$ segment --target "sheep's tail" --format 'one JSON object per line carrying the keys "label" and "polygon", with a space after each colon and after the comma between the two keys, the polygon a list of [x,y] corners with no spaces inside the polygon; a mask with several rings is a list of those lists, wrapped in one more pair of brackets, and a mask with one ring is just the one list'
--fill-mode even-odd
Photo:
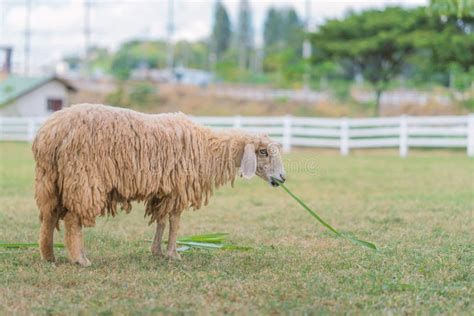
{"label": "sheep's tail", "polygon": [[46,146],[41,146],[37,137],[33,144],[32,148],[35,160],[36,160],[35,175],[35,199],[40,212],[39,216],[40,222],[53,218],[56,219],[55,227],[59,230],[59,219],[65,215],[65,211],[61,205],[61,201],[57,185],[58,173],[56,166],[54,163],[54,159],[51,159],[51,153],[45,152]]}

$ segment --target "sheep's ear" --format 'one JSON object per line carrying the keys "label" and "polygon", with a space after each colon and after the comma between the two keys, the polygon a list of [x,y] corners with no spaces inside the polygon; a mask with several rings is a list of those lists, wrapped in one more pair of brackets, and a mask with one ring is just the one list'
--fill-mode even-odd
{"label": "sheep's ear", "polygon": [[249,179],[253,177],[255,175],[257,166],[257,161],[256,157],[255,148],[253,144],[247,144],[244,149],[244,152],[241,163],[241,173],[244,178]]}

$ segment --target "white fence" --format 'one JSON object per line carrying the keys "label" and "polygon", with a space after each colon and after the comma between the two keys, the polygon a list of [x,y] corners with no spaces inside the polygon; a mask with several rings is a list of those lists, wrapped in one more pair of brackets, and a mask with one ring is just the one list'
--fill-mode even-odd
{"label": "white fence", "polygon": [[[474,113],[466,116],[400,117],[366,118],[359,119],[345,118],[332,119],[326,118],[294,117],[290,116],[278,117],[192,117],[194,121],[215,128],[240,128],[251,132],[265,133],[283,144],[285,151],[289,151],[292,146],[315,147],[338,148],[342,155],[347,155],[352,148],[399,148],[400,156],[406,157],[410,147],[451,148],[466,148],[468,156],[474,156]],[[15,141],[32,141],[38,129],[47,118],[0,117],[0,140]]]}

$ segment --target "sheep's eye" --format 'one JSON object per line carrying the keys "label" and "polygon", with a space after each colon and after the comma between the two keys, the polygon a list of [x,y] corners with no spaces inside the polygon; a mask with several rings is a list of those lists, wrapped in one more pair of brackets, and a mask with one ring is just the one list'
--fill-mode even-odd
{"label": "sheep's eye", "polygon": [[266,149],[260,149],[259,152],[261,155],[268,156],[268,153]]}

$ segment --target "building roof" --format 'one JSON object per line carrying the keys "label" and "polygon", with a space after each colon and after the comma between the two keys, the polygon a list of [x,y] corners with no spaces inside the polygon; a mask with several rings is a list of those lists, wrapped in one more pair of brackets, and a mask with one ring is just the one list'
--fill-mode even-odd
{"label": "building roof", "polygon": [[58,81],[64,85],[65,85],[68,90],[72,92],[76,92],[76,88],[66,81],[62,79],[55,76],[27,77],[25,76],[10,75],[4,80],[0,82],[0,107],[8,104],[22,96],[52,81]]}

